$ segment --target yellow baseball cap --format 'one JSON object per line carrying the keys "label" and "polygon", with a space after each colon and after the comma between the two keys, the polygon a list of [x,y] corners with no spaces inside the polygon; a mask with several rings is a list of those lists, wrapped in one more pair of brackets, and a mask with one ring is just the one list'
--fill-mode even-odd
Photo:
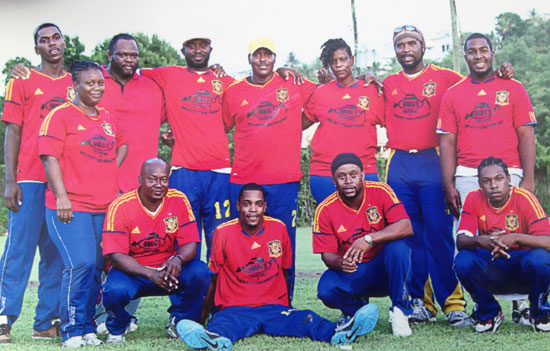
{"label": "yellow baseball cap", "polygon": [[254,39],[249,43],[249,45],[248,54],[252,54],[257,50],[261,48],[264,48],[269,50],[274,54],[276,54],[275,47],[273,42],[270,38],[264,37],[259,37]]}

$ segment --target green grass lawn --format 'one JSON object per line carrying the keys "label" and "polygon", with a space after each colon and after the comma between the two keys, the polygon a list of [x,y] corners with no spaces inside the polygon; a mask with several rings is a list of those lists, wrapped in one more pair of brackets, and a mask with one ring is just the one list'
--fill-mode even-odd
{"label": "green grass lawn", "polygon": [[[353,344],[354,350],[539,350],[547,349],[550,340],[548,335],[533,332],[531,328],[513,325],[510,318],[511,302],[501,301],[506,315],[504,323],[496,334],[485,334],[479,335],[472,332],[471,328],[451,328],[440,313],[436,323],[413,326],[413,336],[406,338],[396,338],[391,335],[391,327],[387,320],[390,303],[388,298],[371,300],[380,307],[380,320],[375,330],[366,338],[360,338]],[[126,336],[128,341],[124,346],[116,345],[109,346],[103,345],[100,349],[111,350],[119,349],[130,350],[159,350],[188,349],[182,342],[168,338],[165,333],[164,326],[167,321],[169,301],[167,297],[152,297],[143,299],[138,314],[140,321],[138,330]],[[298,229],[297,238],[297,264],[298,276],[295,292],[294,306],[298,308],[308,308],[331,320],[336,320],[340,312],[324,307],[316,297],[316,285],[324,266],[318,255],[311,254],[311,228]],[[38,351],[59,350],[60,340],[52,341],[31,340],[32,324],[36,302],[36,288],[30,288],[26,291],[22,314],[12,329],[12,344],[5,350],[34,350]],[[308,339],[284,338],[276,338],[263,335],[258,335],[235,343],[234,350],[337,350],[340,348],[317,342],[313,342]],[[30,279],[36,281],[37,275],[34,269]],[[3,247],[5,237],[0,237],[0,243]],[[469,311],[473,304],[469,301]]]}

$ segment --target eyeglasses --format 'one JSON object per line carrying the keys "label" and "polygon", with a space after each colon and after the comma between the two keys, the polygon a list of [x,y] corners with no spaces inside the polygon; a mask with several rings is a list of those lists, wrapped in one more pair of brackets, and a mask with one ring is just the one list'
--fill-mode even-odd
{"label": "eyeglasses", "polygon": [[421,32],[413,25],[402,25],[404,26],[399,26],[394,29],[393,32],[394,37],[398,34],[404,31],[408,31]]}

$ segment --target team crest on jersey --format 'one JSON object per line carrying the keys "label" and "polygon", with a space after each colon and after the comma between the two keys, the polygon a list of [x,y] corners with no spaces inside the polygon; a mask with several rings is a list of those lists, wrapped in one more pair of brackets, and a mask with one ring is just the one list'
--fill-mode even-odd
{"label": "team crest on jersey", "polygon": [[370,101],[369,97],[364,96],[360,96],[359,99],[358,104],[357,106],[365,110],[369,110],[370,105]]}
{"label": "team crest on jersey", "polygon": [[289,100],[289,96],[288,89],[286,88],[283,88],[276,90],[277,99],[278,101],[283,103],[288,101]]}
{"label": "team crest on jersey", "polygon": [[436,95],[436,83],[434,82],[429,82],[424,84],[424,87],[422,95],[426,97],[431,97]]}
{"label": "team crest on jersey", "polygon": [[173,216],[171,217],[164,218],[165,229],[167,233],[173,233],[177,231],[178,227],[178,222],[177,217]]}
{"label": "team crest on jersey", "polygon": [[372,207],[367,208],[366,213],[370,224],[377,224],[381,219],[381,217],[378,211],[376,206],[372,206]]}
{"label": "team crest on jersey", "polygon": [[519,225],[518,216],[515,214],[507,214],[505,218],[505,226],[507,230],[512,231],[518,229]]}
{"label": "team crest on jersey", "polygon": [[496,99],[495,103],[499,105],[508,105],[509,103],[509,92],[507,91],[497,91],[496,94]]}
{"label": "team crest on jersey", "polygon": [[113,134],[112,128],[110,123],[104,123],[102,124],[101,125],[106,135],[113,137],[114,137],[114,132]]}
{"label": "team crest on jersey", "polygon": [[68,86],[67,91],[66,101],[72,101],[76,98],[76,94],[74,89],[73,87],[69,87]]}
{"label": "team crest on jersey", "polygon": [[213,92],[219,95],[223,92],[223,86],[222,81],[218,80],[213,80],[212,83]]}
{"label": "team crest on jersey", "polygon": [[269,241],[268,244],[269,256],[272,257],[278,257],[282,255],[282,249],[281,244],[279,240]]}

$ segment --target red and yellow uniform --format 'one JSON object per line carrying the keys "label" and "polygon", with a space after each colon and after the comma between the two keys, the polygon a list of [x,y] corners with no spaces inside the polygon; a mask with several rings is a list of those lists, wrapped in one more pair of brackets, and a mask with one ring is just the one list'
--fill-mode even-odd
{"label": "red and yellow uniform", "polygon": [[274,304],[288,306],[288,293],[286,280],[282,271],[292,266],[292,249],[285,225],[281,221],[264,215],[263,226],[255,235],[251,235],[244,231],[238,219],[234,219],[219,226],[214,233],[212,250],[209,265],[211,271],[218,274],[215,298],[215,305],[223,308],[233,306],[248,306],[253,307]]}
{"label": "red and yellow uniform", "polygon": [[164,91],[166,102],[167,117],[173,132],[175,142],[172,155],[171,165],[194,170],[211,170],[231,167],[228,146],[228,138],[224,131],[221,108],[222,98],[227,87],[234,79],[228,76],[216,77],[209,71],[201,73],[179,66],[167,66],[151,69],[142,69],[141,73],[157,82]]}
{"label": "red and yellow uniform", "polygon": [[159,267],[170,257],[176,254],[178,248],[190,242],[200,242],[194,215],[186,196],[180,191],[170,188],[155,213],[151,213],[142,205],[137,189],[122,195],[112,202],[107,212],[103,230],[103,256],[113,253],[121,253],[131,256],[142,265],[153,267]]}
{"label": "red and yellow uniform", "polygon": [[537,123],[529,97],[525,89],[521,83],[513,79],[509,80],[499,78],[496,74],[485,82],[475,81],[468,76],[448,90],[441,103],[441,109],[438,121],[438,131],[442,133],[452,133],[457,135],[457,164],[467,167],[476,168],[482,160],[490,156],[498,156],[511,168],[521,168],[518,150],[518,139],[515,128],[526,125],[533,125]]}
{"label": "red and yellow uniform", "polygon": [[259,184],[281,184],[299,181],[302,174],[300,168],[301,136],[302,132],[301,125],[302,109],[316,86],[310,80],[299,86],[293,84],[292,80],[287,81],[276,73],[271,80],[263,85],[253,84],[244,79],[231,85],[225,93],[223,103],[223,118],[226,132],[230,130],[235,126],[234,138],[235,148],[232,172],[230,182],[236,184],[245,184],[251,182],[255,182]]}
{"label": "red and yellow uniform", "polygon": [[[393,223],[403,219],[409,219],[403,205],[389,186],[384,183],[365,181],[363,191],[363,202],[357,211],[346,206],[337,192],[326,198],[316,209],[313,227],[313,253],[333,252],[343,256],[354,241],[358,239],[362,239],[364,235],[378,231]],[[370,261],[382,250],[383,246],[379,244],[371,247],[366,251],[362,262]]]}
{"label": "red and yellow uniform", "polygon": [[[518,233],[536,235],[550,235],[550,224],[548,217],[535,196],[530,192],[522,188],[512,186],[510,190],[510,196],[505,205],[498,209],[493,207],[481,188],[469,193],[466,197],[458,229],[458,234],[463,234],[471,236],[480,235],[490,235],[496,232],[505,231],[506,234],[513,233]],[[522,247],[516,246],[512,249],[527,249],[527,247]]]}
{"label": "red and yellow uniform", "polygon": [[[55,156],[59,161],[64,183],[73,211],[94,212],[105,212],[109,204],[118,195],[116,148],[127,143],[125,137],[111,116],[106,110],[98,107],[98,116],[89,116],[81,109],[69,101],[53,110],[45,119],[40,130],[39,139],[39,154]],[[49,186],[46,195],[46,207],[50,209],[57,209],[56,197]]]}
{"label": "red and yellow uniform", "polygon": [[333,160],[338,154],[345,152],[351,152],[359,156],[363,164],[364,173],[377,173],[377,167],[375,157],[377,142],[376,124],[381,124],[384,112],[383,98],[379,97],[376,89],[372,84],[365,88],[361,82],[356,82],[347,87],[333,80],[327,84],[319,86],[313,93],[305,108],[306,117],[313,122],[320,122],[311,143],[312,153],[311,158],[310,175],[324,176],[331,177],[330,165]]}
{"label": "red and yellow uniform", "polygon": [[74,98],[71,75],[67,73],[57,78],[53,78],[32,68],[29,79],[13,79],[8,82],[5,93],[5,103],[2,118],[3,123],[12,123],[22,127],[20,144],[21,146],[17,164],[17,181],[46,181],[44,169],[38,155],[38,136],[41,124],[50,111],[64,103]]}
{"label": "red and yellow uniform", "polygon": [[105,84],[105,91],[101,100],[100,105],[110,112],[128,139],[129,148],[127,157],[119,169],[118,185],[121,192],[127,192],[139,186],[138,179],[143,162],[158,155],[158,141],[160,126],[164,116],[164,101],[162,92],[156,83],[145,77],[136,74],[123,86],[114,79],[105,68],[102,68]]}
{"label": "red and yellow uniform", "polygon": [[458,72],[430,64],[421,73],[413,77],[409,77],[402,71],[388,76],[384,81],[385,115],[385,126],[387,130],[388,142],[387,146],[392,149],[407,150],[415,149],[420,150],[439,146],[439,137],[436,133],[436,127],[442,96],[449,87],[455,84],[463,78]]}

